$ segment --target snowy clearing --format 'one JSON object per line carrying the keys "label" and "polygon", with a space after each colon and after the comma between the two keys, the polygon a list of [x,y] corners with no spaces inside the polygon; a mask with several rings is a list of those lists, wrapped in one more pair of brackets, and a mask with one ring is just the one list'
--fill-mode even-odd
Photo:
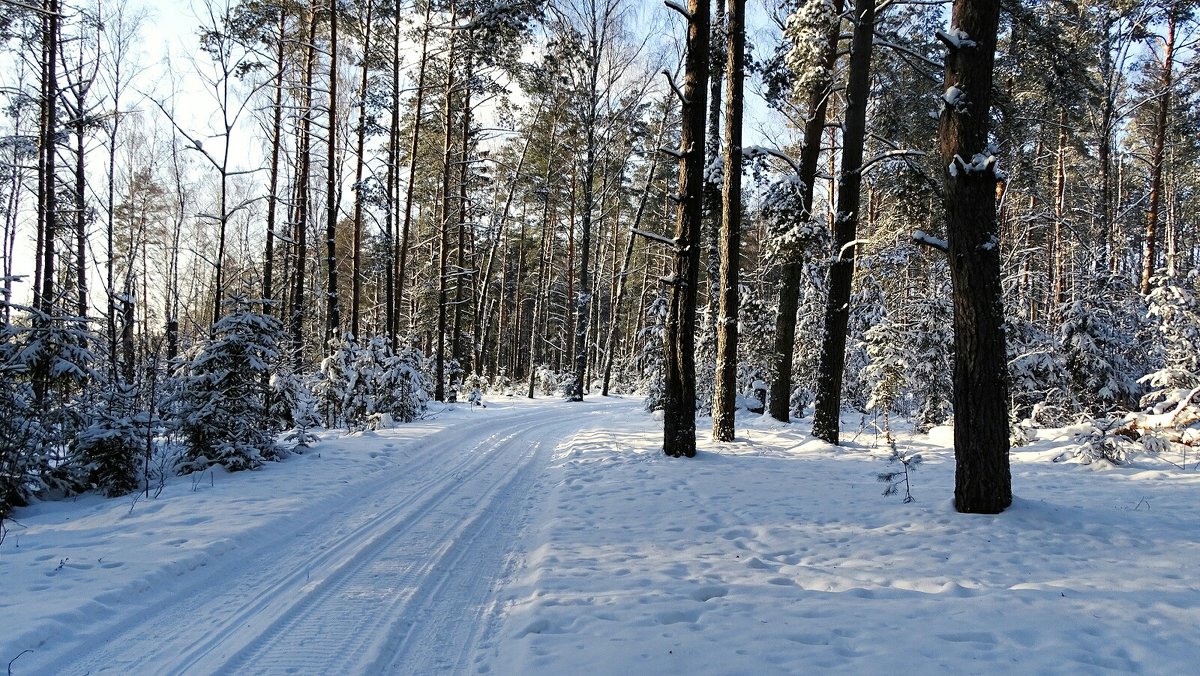
{"label": "snowy clearing", "polygon": [[1192,512],[1200,497],[1200,473],[1168,467],[1106,467],[1050,462],[1070,440],[1053,438],[1013,451],[1014,506],[997,517],[957,515],[950,504],[953,466],[946,430],[899,442],[925,459],[913,477],[915,504],[880,495],[888,450],[867,432],[836,448],[807,437],[807,421],[785,426],[757,416],[739,417],[738,442],[718,447],[704,438],[696,460],[667,459],[659,451],[662,424],[640,410],[640,400],[596,398],[578,404],[501,399],[483,410],[461,407],[420,424],[326,440],[305,454],[254,472],[175,479],[157,500],[84,498],[22,509],[0,551],[0,656],[16,674],[155,673],[486,673],[497,674],[634,673],[1189,673],[1200,656],[1199,540]]}

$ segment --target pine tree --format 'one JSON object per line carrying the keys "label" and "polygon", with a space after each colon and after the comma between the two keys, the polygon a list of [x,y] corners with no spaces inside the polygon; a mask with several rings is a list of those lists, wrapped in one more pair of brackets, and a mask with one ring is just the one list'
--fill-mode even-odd
{"label": "pine tree", "polygon": [[213,465],[222,465],[228,472],[257,468],[264,462],[280,459],[284,453],[275,440],[275,427],[269,407],[270,377],[279,369],[285,338],[283,326],[274,318],[251,309],[252,301],[235,296],[224,304],[229,311],[212,326],[212,338],[197,345],[177,373],[179,391],[175,408],[180,412],[179,429],[183,434],[186,450],[179,469],[184,473],[202,471]]}

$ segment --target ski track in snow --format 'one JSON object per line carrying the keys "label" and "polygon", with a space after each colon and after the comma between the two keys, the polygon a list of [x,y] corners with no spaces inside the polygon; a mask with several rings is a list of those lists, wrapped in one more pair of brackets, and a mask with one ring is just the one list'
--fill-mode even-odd
{"label": "ski track in snow", "polygon": [[201,569],[150,608],[124,615],[104,628],[87,632],[71,650],[56,651],[62,658],[41,666],[28,659],[22,667],[41,673],[76,674],[117,673],[455,673],[464,671],[477,640],[495,631],[497,606],[490,602],[498,574],[504,568],[529,502],[537,498],[531,487],[545,467],[551,447],[546,440],[564,437],[581,425],[579,416],[565,416],[548,426],[544,411],[506,416],[501,433],[494,419],[435,435],[412,461],[363,483],[360,489],[338,496],[331,512],[314,506],[312,517],[265,539],[251,551],[226,555],[218,564]]}

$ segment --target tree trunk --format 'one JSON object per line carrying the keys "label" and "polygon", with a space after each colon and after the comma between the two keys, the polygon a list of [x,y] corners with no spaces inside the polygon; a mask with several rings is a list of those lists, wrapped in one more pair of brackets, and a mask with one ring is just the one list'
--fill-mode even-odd
{"label": "tree trunk", "polygon": [[[457,31],[451,31],[447,51],[447,71],[445,87],[443,156],[439,244],[437,256],[438,274],[438,308],[435,380],[435,399],[443,403],[446,397],[445,384],[445,354],[447,323],[447,265],[449,254],[450,205],[451,197],[451,179],[453,164],[453,102],[455,82],[454,73],[455,46]],[[451,2],[451,24],[455,23],[457,16],[457,5]]]}
{"label": "tree trunk", "polygon": [[287,13],[281,3],[280,8],[277,39],[275,89],[272,114],[272,132],[267,209],[266,236],[264,256],[263,298],[269,303],[264,307],[264,312],[273,313],[274,290],[274,247],[278,205],[278,185],[283,129],[283,106],[284,72],[286,64]]}
{"label": "tree trunk", "polygon": [[704,216],[708,227],[707,258],[706,270],[708,278],[707,310],[710,321],[716,322],[719,312],[721,249],[720,240],[722,212],[722,178],[714,171],[722,157],[721,136],[721,115],[722,93],[727,59],[725,39],[726,23],[726,0],[715,0],[711,28],[709,93],[706,144],[706,169],[704,179]]}
{"label": "tree trunk", "polygon": [[351,334],[357,339],[360,335],[360,330],[362,295],[362,277],[363,200],[362,193],[362,185],[365,161],[366,111],[366,101],[369,73],[369,57],[371,42],[373,10],[374,1],[367,0],[363,28],[363,50],[358,101],[359,115],[356,133],[355,199],[353,217],[353,225]]}
{"label": "tree trunk", "polygon": [[1008,381],[1000,268],[1000,248],[995,206],[998,177],[988,139],[990,100],[999,15],[998,0],[955,0],[951,24],[956,35],[967,37],[973,44],[960,40],[947,53],[945,64],[946,103],[939,119],[939,142],[943,166],[948,168],[943,178],[954,313],[954,384],[955,504],[958,512],[998,513],[1012,503],[1009,461]]}
{"label": "tree trunk", "polygon": [[875,19],[875,0],[856,0],[853,14],[854,28],[847,86],[847,99],[842,146],[842,164],[839,179],[833,234],[832,258],[829,271],[829,291],[825,311],[825,324],[817,380],[817,394],[812,434],[830,443],[838,444],[840,429],[841,390],[844,371],[850,296],[856,249],[857,227],[860,216],[861,173],[865,130],[867,100],[870,92],[870,67]]}
{"label": "tree trunk", "polygon": [[687,47],[682,95],[679,185],[679,206],[675,232],[675,245],[668,315],[665,322],[664,411],[664,452],[671,457],[694,457],[696,453],[696,407],[694,350],[696,309],[703,202],[704,140],[709,52],[709,0],[688,0],[688,24]]}
{"label": "tree trunk", "polygon": [[[473,75],[473,55],[468,47],[464,55],[464,76],[462,86],[462,104],[459,158],[458,167],[459,180],[458,187],[458,201],[456,213],[457,233],[453,326],[452,331],[452,355],[466,373],[468,366],[462,344],[463,309],[465,304],[463,293],[464,280],[468,273],[466,263],[466,232],[470,215],[470,206],[468,201],[469,162],[471,146],[472,101],[471,90]],[[473,235],[470,240],[473,245],[474,239]]]}
{"label": "tree trunk", "polygon": [[[399,309],[403,303],[403,292],[406,273],[407,257],[414,199],[416,171],[426,82],[429,33],[432,2],[426,1],[421,53],[418,71],[413,127],[409,145],[408,180],[405,196],[405,208],[398,245],[397,267],[395,277],[396,317],[392,332],[399,333]],[[393,99],[394,106],[393,123],[393,143],[398,142],[399,103],[398,98],[398,72],[400,42],[399,37],[399,12],[397,16],[395,27],[396,35],[393,46],[393,70],[396,92]]]}
{"label": "tree trunk", "polygon": [[725,111],[725,126],[726,146],[724,156],[723,204],[721,223],[720,291],[719,318],[717,325],[717,355],[716,386],[713,407],[713,440],[730,441],[734,440],[737,385],[737,366],[741,201],[742,127],[745,35],[745,0],[730,0],[727,31],[727,64],[728,90]]}
{"label": "tree trunk", "polygon": [[1151,153],[1149,205],[1147,211],[1140,282],[1140,292],[1147,295],[1151,289],[1151,280],[1155,272],[1158,248],[1157,243],[1157,233],[1163,193],[1163,165],[1165,142],[1167,135],[1171,93],[1177,16],[1175,10],[1168,10],[1167,21],[1167,35],[1165,39],[1162,66],[1161,70],[1153,140]]}
{"label": "tree trunk", "polygon": [[39,260],[39,276],[35,280],[35,309],[47,314],[51,313],[54,305],[55,247],[57,232],[56,134],[57,130],[57,63],[59,24],[59,0],[44,0],[42,47],[43,53],[41,96],[39,154],[39,234],[42,245]]}
{"label": "tree trunk", "polygon": [[[786,422],[790,421],[790,401],[792,386],[792,373],[797,314],[803,266],[802,261],[790,260],[782,264],[777,321],[773,350],[775,377],[770,386],[769,413],[774,419]],[[828,77],[814,87],[809,97],[804,133],[804,142],[800,158],[800,179],[803,185],[801,219],[811,220],[815,183],[832,84]],[[832,73],[836,61],[839,30],[836,22],[824,47],[823,58],[824,73]],[[834,10],[839,16],[842,12],[843,0],[834,0]]]}
{"label": "tree trunk", "polygon": [[305,291],[308,249],[307,242],[309,211],[309,184],[310,180],[314,74],[316,59],[315,41],[317,18],[316,10],[310,6],[305,45],[305,70],[302,84],[303,100],[299,137],[297,141],[297,161],[293,224],[295,229],[296,254],[290,323],[294,364],[296,368],[302,368],[304,353],[304,318],[306,310]]}
{"label": "tree trunk", "polygon": [[339,339],[341,325],[336,252],[336,238],[339,195],[338,183],[337,154],[338,37],[338,9],[337,0],[330,0],[329,6],[330,40],[330,55],[327,130],[326,185],[326,256],[327,278],[326,300],[327,316],[326,341]]}

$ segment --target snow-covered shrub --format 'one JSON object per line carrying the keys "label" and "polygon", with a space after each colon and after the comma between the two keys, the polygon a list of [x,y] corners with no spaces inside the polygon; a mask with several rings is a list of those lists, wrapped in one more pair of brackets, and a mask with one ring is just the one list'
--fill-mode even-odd
{"label": "snow-covered shrub", "polygon": [[1069,377],[1065,362],[1058,350],[1057,341],[1036,324],[1023,319],[1009,316],[1006,320],[1005,331],[1007,341],[1011,400],[1010,417],[1014,422],[1028,419],[1035,424],[1045,426],[1061,426],[1070,422]]}
{"label": "snow-covered shrub", "polygon": [[911,503],[916,501],[911,492],[911,476],[924,460],[920,454],[909,451],[900,451],[893,440],[889,435],[888,442],[891,452],[887,462],[891,464],[901,464],[901,469],[882,472],[877,474],[878,481],[886,485],[883,495],[887,496],[896,495],[901,484],[905,489],[904,503]]}
{"label": "snow-covered shrub", "polygon": [[60,313],[48,314],[24,307],[9,306],[23,315],[17,322],[5,324],[0,334],[0,373],[3,377],[0,393],[0,513],[6,513],[11,507],[25,504],[32,495],[53,492],[63,494],[76,492],[86,487],[85,471],[74,447],[79,432],[87,426],[91,404],[88,390],[98,377],[93,367],[95,357],[91,347],[99,341],[85,319]]}
{"label": "snow-covered shrub", "polygon": [[890,415],[903,391],[909,386],[908,376],[911,372],[912,362],[903,327],[890,316],[886,316],[868,329],[863,337],[870,362],[862,370],[862,378],[869,387],[869,394],[865,410],[874,410],[884,415],[884,435],[891,440]]}
{"label": "snow-covered shrub", "polygon": [[83,461],[89,486],[111,497],[127,494],[139,489],[139,461],[145,459],[147,451],[152,449],[152,441],[156,431],[150,411],[139,411],[137,392],[133,385],[118,382],[110,384],[100,396],[92,416],[92,423],[80,432],[76,440],[76,450]]}
{"label": "snow-covered shrub", "polygon": [[[432,381],[424,355],[411,345],[402,348],[399,354],[394,353],[387,339],[375,337],[362,346],[348,334],[323,363],[321,373],[314,387],[318,408],[328,427],[344,426],[350,429],[376,428],[394,421],[409,422],[424,414],[433,391]],[[451,362],[448,371],[456,370],[458,362]]]}
{"label": "snow-covered shrub", "polygon": [[0,519],[4,518],[14,507],[27,505],[38,483],[38,466],[35,453],[43,444],[44,431],[33,408],[34,393],[29,379],[28,364],[22,360],[19,345],[21,333],[17,327],[6,325],[0,333]]}
{"label": "snow-covered shrub", "polygon": [[329,342],[329,356],[322,360],[319,377],[314,385],[313,391],[317,401],[317,410],[327,428],[346,427],[350,429],[362,429],[366,427],[371,410],[370,374],[363,374],[360,369],[365,365],[364,352],[354,337],[347,333],[342,339]]}
{"label": "snow-covered shrub", "polygon": [[423,353],[412,343],[401,349],[392,362],[389,372],[389,377],[394,394],[394,401],[391,411],[393,418],[402,422],[410,422],[419,418],[426,413],[429,401],[434,394],[434,382],[429,372],[428,362]]}
{"label": "snow-covered shrub", "polygon": [[575,396],[577,379],[574,371],[562,371],[556,375],[555,379],[557,384],[557,393],[560,398],[569,401],[576,401]]}
{"label": "snow-covered shrub", "polygon": [[1084,432],[1075,435],[1074,440],[1075,444],[1054,459],[1057,462],[1073,458],[1085,464],[1091,464],[1095,462],[1106,462],[1116,465],[1125,464],[1136,451],[1140,450],[1140,445],[1128,435],[1120,432],[1119,426],[1122,422],[1118,419],[1107,418],[1092,421]]}
{"label": "snow-covered shrub", "polygon": [[1156,329],[1157,343],[1154,347],[1158,364],[1157,369],[1139,379],[1149,390],[1141,399],[1142,411],[1129,414],[1123,425],[1122,433],[1141,442],[1144,451],[1152,454],[1178,450],[1185,455],[1189,448],[1200,446],[1200,349],[1200,305],[1196,291],[1197,272],[1192,272],[1186,280],[1159,278],[1148,297],[1148,314]]}
{"label": "snow-covered shrub", "polygon": [[933,288],[928,295],[913,302],[907,309],[909,317],[909,363],[908,380],[915,409],[911,414],[917,431],[924,432],[946,422],[952,414],[953,387],[952,382],[953,332],[952,310],[948,290]]}
{"label": "snow-covered shrub", "polygon": [[[861,411],[866,411],[870,388],[864,371],[870,362],[867,347],[866,333],[872,327],[881,322],[886,315],[885,294],[880,282],[874,274],[867,273],[862,275],[858,281],[858,288],[851,294],[848,325],[845,364],[842,387],[842,405]],[[870,260],[863,257],[863,268],[869,270]]]}
{"label": "snow-covered shrub", "polygon": [[211,338],[197,345],[177,373],[179,424],[187,448],[179,466],[182,473],[201,471],[217,463],[232,471],[256,468],[264,462],[279,459],[284,453],[275,440],[275,424],[269,408],[270,380],[278,365],[286,338],[282,325],[275,318],[251,310],[250,302],[242,298],[234,298],[226,302],[229,313],[214,323]]}
{"label": "snow-covered shrub", "polygon": [[282,372],[275,375],[270,379],[271,407],[270,417],[280,429],[288,430],[285,438],[292,446],[292,451],[303,451],[319,440],[318,436],[310,431],[321,423],[317,402],[307,379],[290,372]]}
{"label": "snow-covered shrub", "polygon": [[536,387],[536,391],[545,396],[549,396],[554,394],[559,390],[558,375],[551,366],[542,364],[538,366],[535,370],[534,378]]}
{"label": "snow-covered shrub", "polygon": [[512,396],[514,387],[512,382],[504,368],[501,368],[499,373],[495,374],[488,389],[499,393],[506,396]]}
{"label": "snow-covered shrub", "polygon": [[1077,300],[1067,303],[1060,309],[1061,321],[1058,333],[1059,350],[1064,359],[1071,389],[1071,398],[1087,415],[1098,416],[1114,410],[1130,408],[1138,386],[1134,378],[1134,367],[1127,353],[1136,342],[1135,328],[1130,317],[1122,316],[1122,309],[1128,306],[1128,297],[1137,295],[1128,283],[1122,284],[1119,278],[1092,279],[1086,292]]}
{"label": "snow-covered shrub", "polygon": [[647,411],[651,412],[663,409],[665,393],[664,367],[665,357],[664,327],[670,300],[661,292],[649,305],[646,311],[647,319],[646,326],[639,331],[637,338],[639,347],[636,363],[637,371],[640,375],[637,382],[637,391],[645,397],[644,406]]}
{"label": "snow-covered shrub", "polygon": [[1197,274],[1194,270],[1187,281],[1160,277],[1147,299],[1149,317],[1157,329],[1159,362],[1159,368],[1140,379],[1149,390],[1141,401],[1142,407],[1161,413],[1182,401],[1187,392],[1200,385],[1200,303],[1197,299],[1195,288]]}

